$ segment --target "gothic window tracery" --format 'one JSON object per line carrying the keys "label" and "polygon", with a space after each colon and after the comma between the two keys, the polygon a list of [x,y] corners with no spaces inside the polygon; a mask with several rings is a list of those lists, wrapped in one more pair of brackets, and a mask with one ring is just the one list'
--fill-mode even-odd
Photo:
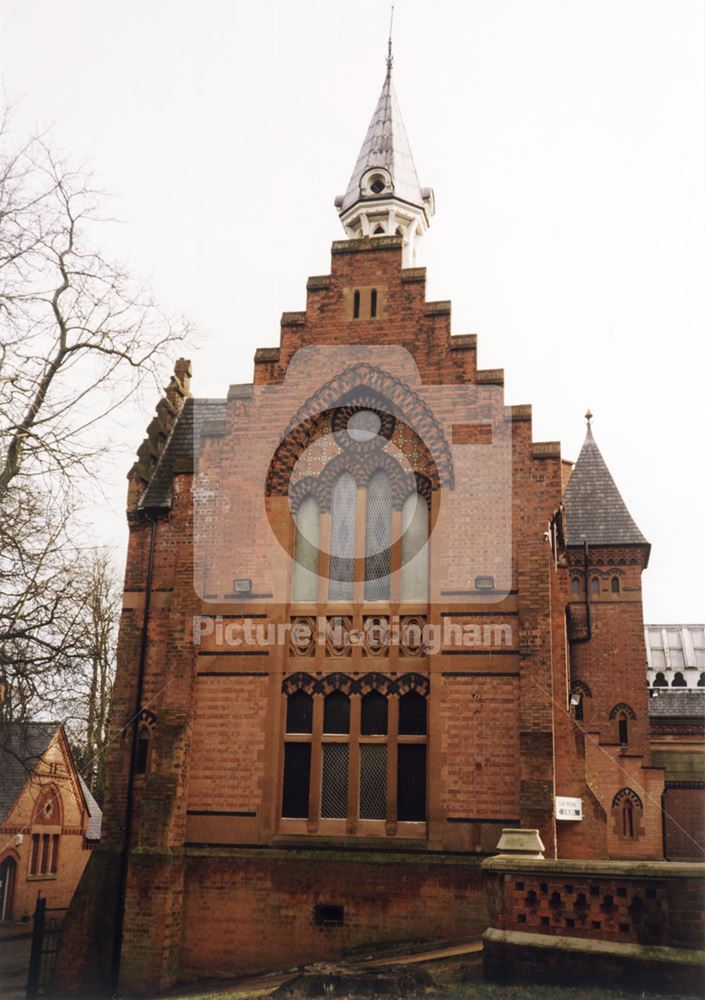
{"label": "gothic window tracery", "polygon": [[[300,462],[294,465],[288,490],[294,525],[292,587],[292,601],[311,603],[321,598],[320,577],[326,576],[325,591],[328,601],[426,601],[428,593],[428,549],[433,481],[433,461],[417,435],[383,407],[373,394],[361,393],[354,399],[308,421],[308,430],[319,435],[308,449],[300,450]],[[392,594],[395,569],[398,573],[396,599]],[[322,518],[328,512],[327,528]]]}

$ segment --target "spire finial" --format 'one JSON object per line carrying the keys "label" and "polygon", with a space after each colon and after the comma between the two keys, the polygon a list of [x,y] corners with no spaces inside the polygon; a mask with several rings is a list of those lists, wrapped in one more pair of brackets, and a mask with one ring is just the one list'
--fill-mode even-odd
{"label": "spire finial", "polygon": [[585,415],[585,418],[587,422],[588,427],[590,427],[593,416],[592,412],[588,409]]}
{"label": "spire finial", "polygon": [[389,34],[388,40],[387,67],[388,74],[390,73],[393,65],[392,42],[392,37],[395,2],[392,0],[391,6]]}

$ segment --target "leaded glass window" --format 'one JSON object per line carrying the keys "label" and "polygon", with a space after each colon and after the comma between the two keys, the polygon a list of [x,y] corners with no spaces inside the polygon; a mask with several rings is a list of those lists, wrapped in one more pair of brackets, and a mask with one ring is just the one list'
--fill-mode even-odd
{"label": "leaded glass window", "polygon": [[315,601],[317,597],[319,551],[320,543],[320,512],[318,503],[315,498],[308,496],[300,503],[296,518],[296,537],[294,562],[292,595],[294,601]]}
{"label": "leaded glass window", "polygon": [[414,492],[405,500],[402,511],[401,578],[400,593],[401,601],[426,600],[428,596],[428,507],[425,498]]}
{"label": "leaded glass window", "polygon": [[339,476],[333,487],[331,505],[331,529],[329,583],[329,599],[334,600],[352,600],[353,590],[356,524],[356,486],[352,475],[346,472]]}
{"label": "leaded glass window", "polygon": [[322,749],[322,778],[321,801],[321,817],[343,819],[347,818],[348,787],[349,745],[339,743],[324,743]]}
{"label": "leaded glass window", "polygon": [[387,802],[387,744],[361,744],[360,749],[360,819],[385,819]]}
{"label": "leaded glass window", "polygon": [[391,533],[392,495],[390,480],[386,472],[380,470],[373,475],[368,485],[367,496],[365,563],[365,599],[373,601],[378,600],[388,600],[390,593],[390,555]]}

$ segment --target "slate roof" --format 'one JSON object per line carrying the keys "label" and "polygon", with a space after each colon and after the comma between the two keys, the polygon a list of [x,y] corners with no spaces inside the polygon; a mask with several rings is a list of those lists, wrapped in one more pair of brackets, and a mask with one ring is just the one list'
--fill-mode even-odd
{"label": "slate roof", "polygon": [[85,832],[85,839],[91,841],[100,841],[102,824],[102,812],[83,778],[79,774],[79,780],[81,788],[86,804],[89,817],[88,823]]}
{"label": "slate roof", "polygon": [[420,207],[425,205],[397,98],[392,81],[391,69],[388,69],[380,97],[358,157],[356,165],[339,209],[342,213],[360,199],[360,179],[372,167],[384,167],[390,172],[394,187],[394,196]]}
{"label": "slate roof", "polygon": [[140,509],[167,508],[171,504],[173,475],[177,472],[191,472],[194,466],[194,456],[197,455],[203,429],[206,424],[222,420],[226,413],[226,399],[188,398],[185,403],[171,436],[165,447],[153,476],[140,502]]}
{"label": "slate roof", "polygon": [[649,698],[649,717],[653,719],[698,718],[705,720],[705,689],[672,689],[657,688],[659,696]]}
{"label": "slate roof", "polygon": [[34,769],[42,757],[60,726],[59,722],[15,722],[0,724],[0,822],[6,817]]}
{"label": "slate roof", "polygon": [[587,435],[565,491],[563,501],[566,523],[567,545],[582,545],[586,540],[590,546],[603,545],[649,545],[629,512],[602,456],[588,424]]}

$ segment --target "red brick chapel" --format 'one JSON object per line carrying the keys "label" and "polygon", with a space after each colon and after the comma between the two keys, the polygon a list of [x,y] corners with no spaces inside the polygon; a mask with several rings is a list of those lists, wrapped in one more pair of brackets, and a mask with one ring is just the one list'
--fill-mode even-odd
{"label": "red brick chapel", "polygon": [[59,972],[65,989],[91,989],[111,976],[130,992],[160,989],[182,978],[286,967],[390,942],[465,939],[487,925],[480,861],[494,851],[505,827],[538,829],[549,858],[661,859],[663,770],[650,761],[641,578],[650,550],[618,491],[587,422],[585,443],[574,467],[562,458],[559,443],[533,441],[530,405],[504,405],[502,371],[478,368],[476,336],[451,334],[451,303],[425,300],[426,269],[415,266],[415,247],[433,221],[434,194],[419,184],[393,85],[390,58],[381,94],[346,192],[335,201],[345,238],[332,244],[330,273],[308,278],[305,311],[283,313],[278,346],[256,351],[252,382],[231,385],[224,399],[192,397],[190,363],[180,359],[128,477],[129,540],[103,831],[69,914]]}

